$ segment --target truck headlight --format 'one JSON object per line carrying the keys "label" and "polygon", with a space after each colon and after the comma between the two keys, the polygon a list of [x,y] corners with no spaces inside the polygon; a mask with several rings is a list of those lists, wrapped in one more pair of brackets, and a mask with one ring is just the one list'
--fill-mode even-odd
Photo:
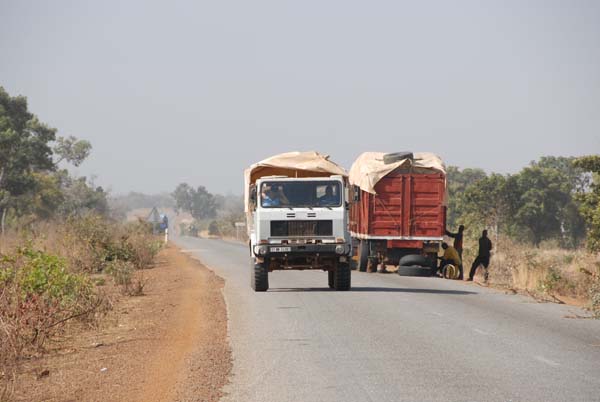
{"label": "truck headlight", "polygon": [[266,255],[268,251],[268,246],[262,245],[260,246],[255,246],[255,253],[258,255]]}
{"label": "truck headlight", "polygon": [[341,255],[345,253],[345,248],[346,248],[344,244],[340,244],[336,246],[335,250],[336,254],[337,254]]}

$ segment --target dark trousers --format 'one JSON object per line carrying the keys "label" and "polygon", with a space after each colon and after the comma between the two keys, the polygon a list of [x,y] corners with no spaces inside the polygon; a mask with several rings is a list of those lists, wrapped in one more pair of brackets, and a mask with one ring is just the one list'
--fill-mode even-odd
{"label": "dark trousers", "polygon": [[474,277],[476,271],[479,266],[482,265],[487,269],[489,265],[490,256],[482,256],[478,255],[471,267],[469,275],[469,279],[472,280]]}

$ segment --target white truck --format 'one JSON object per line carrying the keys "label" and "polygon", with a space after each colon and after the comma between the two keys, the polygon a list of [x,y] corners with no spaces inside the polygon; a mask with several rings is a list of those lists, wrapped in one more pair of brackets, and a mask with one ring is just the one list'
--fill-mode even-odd
{"label": "white truck", "polygon": [[269,272],[275,270],[295,270],[316,269],[328,271],[328,287],[341,291],[349,290],[351,286],[350,260],[351,256],[351,240],[348,228],[347,174],[344,169],[317,152],[292,152],[274,156],[252,165],[245,172],[245,207],[249,240],[251,275],[251,287],[258,292],[267,291],[269,287]]}

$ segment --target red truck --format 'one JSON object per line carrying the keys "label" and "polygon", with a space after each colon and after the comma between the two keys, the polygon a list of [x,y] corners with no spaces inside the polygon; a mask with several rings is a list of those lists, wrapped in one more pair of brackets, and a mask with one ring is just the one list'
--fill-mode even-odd
{"label": "red truck", "polygon": [[439,157],[431,153],[421,153],[401,152],[389,154],[373,152],[367,152],[359,156],[352,166],[349,177],[351,196],[349,227],[356,249],[357,268],[361,271],[370,271],[388,264],[399,266],[398,273],[402,275],[421,276],[428,276],[435,273],[436,258],[445,233],[446,221],[446,176],[444,164]]}

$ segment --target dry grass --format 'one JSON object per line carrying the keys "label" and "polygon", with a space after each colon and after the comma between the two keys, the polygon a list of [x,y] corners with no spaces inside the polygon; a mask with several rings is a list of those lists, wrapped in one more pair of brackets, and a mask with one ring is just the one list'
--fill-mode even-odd
{"label": "dry grass", "polygon": [[[537,298],[560,302],[567,298],[589,308],[595,313],[600,314],[600,261],[599,256],[594,255],[582,249],[572,250],[561,249],[552,244],[543,244],[538,248],[516,242],[507,238],[501,238],[494,243],[495,248],[489,269],[491,285],[529,293]],[[466,264],[472,262],[477,249],[475,244],[467,244],[465,259]],[[465,264],[465,269],[471,268]]]}
{"label": "dry grass", "polygon": [[160,248],[160,241],[148,233],[147,228],[142,222],[123,225],[92,215],[61,224],[53,223],[41,223],[22,231],[13,231],[5,234],[0,240],[0,402],[10,401],[20,362],[24,359],[42,354],[46,343],[57,339],[67,331],[71,322],[76,321],[81,324],[94,325],[112,305],[110,298],[103,293],[102,286],[107,279],[115,283],[124,295],[142,295],[147,281],[141,270],[151,266]]}

